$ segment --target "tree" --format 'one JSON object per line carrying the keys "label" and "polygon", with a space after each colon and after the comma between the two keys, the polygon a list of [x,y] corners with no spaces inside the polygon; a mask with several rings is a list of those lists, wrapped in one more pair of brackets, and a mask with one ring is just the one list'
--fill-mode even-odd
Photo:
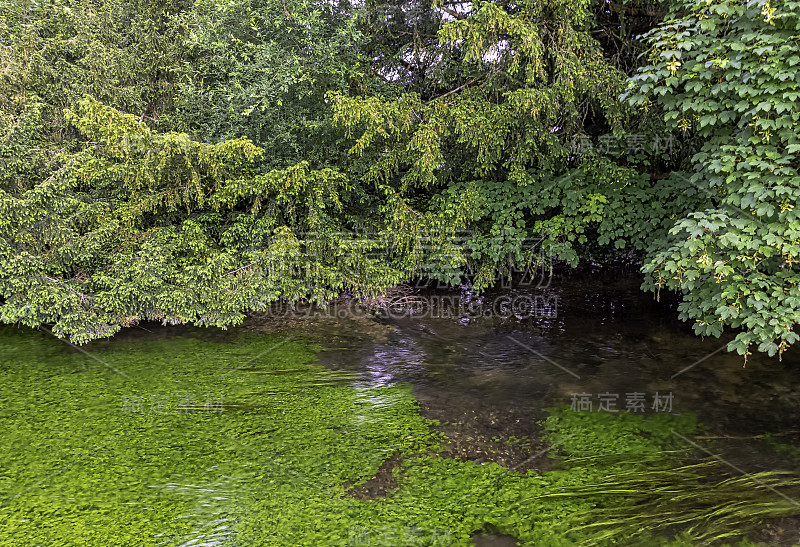
{"label": "tree", "polygon": [[[121,113],[89,98],[80,103],[80,114],[68,112],[69,121],[87,138],[80,152],[63,156],[63,167],[31,190],[0,194],[0,316],[3,322],[19,322],[27,325],[54,324],[53,333],[80,342],[111,335],[121,328],[145,320],[226,327],[241,321],[248,310],[262,310],[277,299],[325,302],[347,289],[364,297],[401,282],[401,275],[380,258],[362,259],[374,242],[357,234],[330,233],[322,211],[337,204],[336,188],[344,182],[341,174],[331,169],[311,170],[306,163],[261,174],[254,167],[263,151],[244,138],[210,144],[193,141],[184,133],[156,133],[131,115]],[[296,213],[317,235],[313,241],[300,241],[291,228],[277,224],[278,212],[261,207],[259,195],[273,194],[279,202],[304,209]]]}
{"label": "tree", "polygon": [[[31,325],[52,324],[54,333],[82,343],[143,320],[223,326],[238,323],[248,310],[263,309],[276,299],[326,301],[344,290],[370,295],[380,288],[400,283],[399,274],[382,260],[366,257],[375,241],[337,228],[347,217],[339,195],[354,191],[342,173],[327,166],[326,149],[325,125],[323,85],[345,90],[358,75],[358,65],[348,64],[349,35],[325,23],[325,16],[309,3],[259,5],[199,3],[193,13],[174,13],[144,4],[135,6],[134,31],[140,26],[176,39],[165,61],[171,70],[160,70],[161,42],[153,38],[141,63],[126,49],[143,37],[126,34],[124,5],[83,2],[73,7],[57,2],[46,5],[18,26],[12,16],[4,21],[10,46],[3,50],[18,78],[3,79],[3,111],[13,123],[2,144],[7,159],[0,199],[0,315],[3,321]],[[215,116],[195,119],[190,129],[203,140],[181,131],[154,131],[155,126],[178,128],[206,108]],[[76,40],[87,43],[70,57],[57,52]],[[41,162],[25,162],[24,157],[31,147],[43,151]],[[220,16],[231,32],[213,40]],[[174,84],[179,71],[188,78],[179,90]],[[275,149],[293,141],[296,148],[276,154]],[[262,34],[246,44],[241,38],[252,31]],[[85,96],[101,91],[107,104]],[[267,150],[240,135],[255,137]],[[181,68],[177,58],[186,59],[192,65]],[[211,77],[222,69],[227,75]]]}
{"label": "tree", "polygon": [[681,318],[694,320],[697,334],[720,336],[725,327],[741,329],[728,348],[746,356],[754,343],[759,351],[779,355],[798,339],[796,328],[800,318],[800,222],[796,205],[800,199],[800,100],[800,2],[707,0],[684,5],[649,35],[650,61],[633,79],[626,95],[630,103],[646,109],[655,103],[663,109],[666,125],[701,138],[703,143],[691,158],[692,168],[686,179],[713,199],[709,206],[686,215],[670,231],[671,239],[663,249],[653,253],[645,267],[647,288],[656,291],[664,287],[685,292],[680,308]]}
{"label": "tree", "polygon": [[513,4],[481,1],[439,29],[440,55],[452,50],[452,57],[439,62],[444,67],[458,61],[461,75],[438,87],[434,96],[421,89],[393,96],[372,95],[359,98],[342,94],[332,96],[337,121],[358,137],[349,151],[366,165],[363,176],[395,200],[384,199],[392,230],[401,234],[413,225],[413,213],[431,219],[440,218],[440,226],[475,233],[463,250],[462,263],[469,259],[477,263],[476,288],[487,287],[513,266],[523,269],[537,259],[539,252],[524,243],[534,241],[573,266],[597,246],[632,247],[640,252],[658,244],[676,218],[709,198],[696,191],[679,201],[663,199],[687,184],[680,179],[651,178],[652,165],[668,156],[661,150],[645,149],[615,157],[596,150],[574,150],[575,139],[606,137],[624,145],[634,112],[617,101],[627,78],[592,37],[595,22],[590,1],[568,6],[559,2]]}
{"label": "tree", "polygon": [[[416,277],[487,288],[501,276],[539,264],[542,248],[570,265],[624,251],[644,259],[645,288],[683,291],[682,318],[696,320],[697,333],[719,335],[724,327],[744,328],[730,347],[746,355],[752,342],[768,354],[781,353],[796,340],[798,223],[794,211],[798,188],[797,4],[714,2],[673,7],[667,19],[640,41],[634,34],[654,26],[669,3],[511,2],[367,4],[259,0],[131,5],[58,0],[30,6],[21,0],[0,17],[0,117],[8,129],[0,137],[0,234],[0,313],[3,321],[54,325],[54,332],[82,343],[144,319],[227,326],[279,299],[324,303],[344,290],[366,297]],[[639,61],[648,65],[629,79]]]}
{"label": "tree", "polygon": [[264,170],[285,168],[307,160],[313,167],[338,165],[340,157],[333,149],[339,136],[330,126],[331,115],[324,96],[327,91],[348,92],[366,87],[372,79],[368,63],[361,50],[365,39],[355,27],[354,15],[348,11],[336,10],[330,3],[305,0],[282,1],[260,0],[238,0],[222,3],[211,0],[199,0],[183,19],[189,30],[187,43],[190,59],[177,99],[176,109],[169,118],[169,128],[190,133],[199,140],[209,142],[245,137],[266,150],[261,166]]}

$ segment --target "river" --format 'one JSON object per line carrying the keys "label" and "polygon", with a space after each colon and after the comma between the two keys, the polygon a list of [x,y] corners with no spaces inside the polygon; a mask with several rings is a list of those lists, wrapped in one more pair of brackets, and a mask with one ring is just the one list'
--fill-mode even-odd
{"label": "river", "polygon": [[[723,348],[730,338],[700,339],[677,316],[675,300],[656,302],[631,278],[608,283],[586,278],[559,280],[546,287],[512,288],[477,296],[466,290],[421,290],[369,313],[346,299],[325,310],[263,313],[228,331],[144,324],[78,349],[42,331],[6,326],[0,329],[2,456],[0,463],[0,545],[381,545],[516,545],[501,525],[465,531],[416,507],[436,500],[417,501],[398,474],[403,458],[425,452],[468,469],[509,469],[518,474],[547,473],[554,465],[540,424],[558,404],[589,412],[694,415],[702,426],[695,436],[678,436],[697,458],[713,457],[734,476],[776,470],[799,471],[800,357],[794,349],[780,359],[754,354],[747,361]],[[800,539],[800,520],[791,516],[766,520],[747,537],[768,544],[791,545]],[[449,439],[434,449],[428,436],[440,433]]]}

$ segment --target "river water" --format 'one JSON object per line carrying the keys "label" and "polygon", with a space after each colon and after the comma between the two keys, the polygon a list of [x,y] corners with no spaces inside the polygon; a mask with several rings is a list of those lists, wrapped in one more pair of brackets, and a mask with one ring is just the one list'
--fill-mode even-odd
{"label": "river water", "polygon": [[[787,443],[800,441],[800,394],[795,388],[800,382],[800,352],[793,348],[779,359],[756,353],[747,359],[724,350],[732,335],[704,339],[694,335],[689,324],[677,320],[676,301],[656,302],[651,294],[641,293],[637,279],[627,279],[608,285],[585,280],[567,281],[555,288],[519,290],[486,295],[483,316],[468,312],[459,316],[424,309],[416,314],[395,311],[379,314],[377,321],[389,331],[380,341],[367,340],[345,323],[338,330],[331,321],[328,334],[331,345],[341,344],[342,349],[323,352],[319,363],[331,368],[358,371],[375,386],[406,382],[413,384],[418,398],[435,416],[463,417],[474,412],[489,431],[492,420],[501,421],[498,433],[509,435],[534,432],[543,408],[558,404],[583,405],[583,409],[615,411],[695,413],[707,429],[708,437],[750,437],[766,433],[781,434]],[[498,317],[485,311],[495,300],[509,298],[529,303],[538,298],[556,308],[532,317]],[[714,439],[731,443],[721,451],[733,460],[744,459],[752,442],[736,443],[737,439]],[[784,460],[765,453],[747,461],[749,470],[767,469]],[[451,293],[453,300],[464,299],[464,294]]]}
{"label": "river water", "polygon": [[[242,505],[268,503],[252,488],[264,464],[314,484],[328,484],[318,462],[281,461],[280,438],[262,417],[266,414],[284,430],[306,419],[286,403],[287,398],[313,409],[319,400],[333,407],[349,397],[336,438],[360,427],[383,428],[397,399],[395,390],[410,385],[425,417],[438,421],[436,428],[451,439],[440,455],[478,463],[493,462],[515,471],[548,470],[548,459],[530,457],[546,449],[538,437],[547,408],[564,404],[593,412],[694,413],[705,428],[698,437],[686,440],[700,456],[712,455],[740,474],[779,469],[800,471],[797,449],[800,444],[800,354],[793,349],[780,360],[756,354],[747,361],[723,349],[729,339],[700,339],[677,316],[675,300],[658,301],[639,291],[636,278],[604,283],[589,279],[563,279],[544,288],[512,288],[478,297],[466,290],[417,292],[398,301],[399,305],[368,312],[348,301],[311,313],[271,312],[228,332],[144,324],[105,341],[75,349],[45,334],[4,327],[0,379],[4,388],[0,416],[5,430],[0,475],[7,529],[0,532],[0,545],[228,545],[230,525],[251,509]],[[261,354],[244,351],[232,341],[241,333],[252,336],[276,333],[318,343],[327,349],[309,357],[318,373],[304,369],[301,384],[290,384],[297,370],[277,358],[270,370],[251,364]],[[800,536],[796,520],[767,521],[752,539],[791,546]],[[389,462],[353,495],[360,500],[376,499],[397,488]],[[130,540],[98,537],[97,527],[105,521],[127,519],[121,528],[131,530]],[[476,545],[515,545],[510,538],[485,533],[474,539]],[[220,432],[238,452],[219,458]],[[284,545],[279,522],[273,524],[274,538],[263,545]],[[182,501],[165,506],[162,525],[158,511],[163,499]],[[258,462],[240,455],[246,449],[267,459]],[[63,533],[42,529],[71,522]],[[271,441],[261,447],[255,439],[268,433]],[[120,511],[138,504],[145,512]],[[136,530],[151,530],[146,542]],[[319,444],[308,457],[319,458]],[[86,530],[75,529],[75,523],[86,523]],[[116,450],[102,459],[108,445]],[[348,385],[348,394],[334,390]],[[193,345],[197,339],[214,344]],[[354,545],[351,538],[338,544]]]}
{"label": "river water", "polygon": [[[756,353],[745,359],[724,349],[732,335],[702,339],[677,317],[677,297],[667,295],[663,302],[639,290],[639,279],[628,278],[609,283],[585,278],[561,281],[545,288],[513,289],[487,293],[476,306],[470,292],[417,292],[425,302],[415,310],[399,307],[378,313],[377,321],[389,331],[381,341],[368,340],[347,322],[338,329],[332,319],[328,334],[331,345],[341,344],[342,349],[322,352],[320,363],[329,368],[358,371],[374,386],[410,382],[427,416],[446,423],[438,428],[452,439],[447,455],[477,462],[491,461],[520,470],[531,468],[548,469],[547,461],[525,462],[532,452],[545,446],[535,443],[546,408],[560,404],[591,411],[694,413],[705,429],[697,440],[688,439],[699,457],[715,456],[737,474],[783,469],[800,472],[800,459],[795,449],[800,443],[800,351],[794,348],[779,358]],[[792,545],[800,541],[800,521],[788,519],[768,523],[753,539],[776,544]],[[496,437],[502,435],[533,440],[520,446],[497,450]],[[784,446],[777,450],[763,439],[765,435]]]}

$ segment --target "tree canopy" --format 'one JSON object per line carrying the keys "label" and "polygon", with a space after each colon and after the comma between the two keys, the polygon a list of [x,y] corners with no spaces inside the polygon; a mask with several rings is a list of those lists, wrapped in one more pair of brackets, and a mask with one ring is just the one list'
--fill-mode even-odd
{"label": "tree canopy", "polygon": [[143,320],[228,327],[277,300],[326,302],[344,291],[367,297],[417,277],[487,289],[501,276],[536,263],[543,247],[569,266],[626,251],[641,260],[645,290],[681,292],[681,318],[694,321],[698,334],[738,333],[729,350],[781,354],[798,339],[800,225],[794,210],[800,190],[798,171],[800,144],[800,3],[787,1],[622,2],[415,1],[389,4],[305,0],[45,1],[13,0],[0,11],[0,233],[0,320],[50,326],[57,335],[82,343]]}

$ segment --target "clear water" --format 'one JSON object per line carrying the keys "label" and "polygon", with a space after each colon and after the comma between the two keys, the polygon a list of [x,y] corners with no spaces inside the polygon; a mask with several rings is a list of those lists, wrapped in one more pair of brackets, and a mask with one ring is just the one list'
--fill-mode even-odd
{"label": "clear water", "polygon": [[[501,318],[483,314],[443,318],[430,313],[355,319],[332,308],[325,317],[292,321],[257,318],[230,332],[147,325],[77,350],[43,332],[6,326],[0,329],[0,524],[0,545],[178,545],[182,546],[315,544],[321,536],[331,545],[367,545],[344,515],[364,515],[369,503],[342,497],[346,485],[372,476],[386,457],[399,450],[412,450],[425,436],[426,422],[411,418],[415,397],[426,416],[442,421],[467,460],[494,461],[510,468],[522,463],[532,447],[492,454],[483,449],[496,437],[524,439],[536,435],[546,407],[589,400],[597,411],[603,395],[624,412],[628,400],[645,400],[644,412],[695,413],[707,429],[695,442],[698,452],[709,451],[741,473],[798,468],[800,355],[794,349],[779,360],[754,354],[743,367],[742,358],[719,350],[728,339],[700,339],[675,318],[674,304],[654,304],[632,281],[608,285],[577,280],[546,289],[516,290],[511,295],[543,296],[556,305],[537,317]],[[475,541],[484,545],[507,545],[508,538],[486,536]],[[791,530],[777,530],[775,542],[792,545]],[[378,515],[359,526],[374,530],[382,526]],[[257,541],[237,533],[244,526],[253,531]],[[283,328],[281,338],[258,333]],[[313,515],[320,522],[304,523],[304,515]],[[484,296],[489,306],[501,294]],[[657,393],[663,405],[652,408]],[[473,297],[452,292],[455,299]]]}

